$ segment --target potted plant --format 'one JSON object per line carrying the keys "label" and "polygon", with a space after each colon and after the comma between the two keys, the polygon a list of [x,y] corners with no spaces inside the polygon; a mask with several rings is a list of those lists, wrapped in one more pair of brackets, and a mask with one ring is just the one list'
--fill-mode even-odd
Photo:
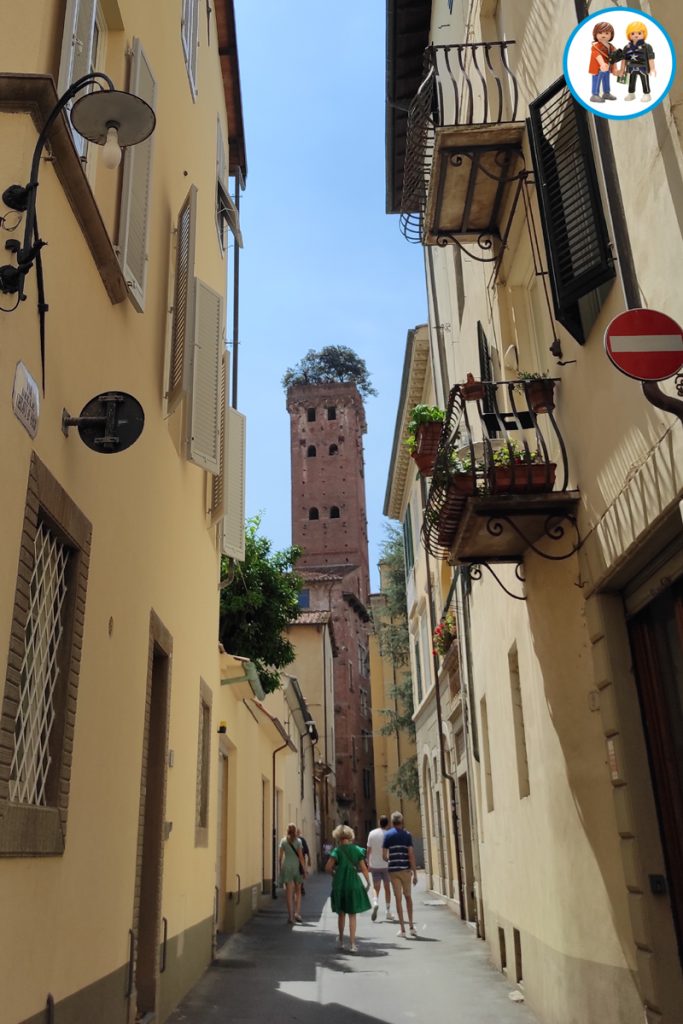
{"label": "potted plant", "polygon": [[473,495],[476,491],[476,467],[474,473],[471,457],[467,455],[460,457],[453,451],[449,460],[449,470],[448,495]]}
{"label": "potted plant", "polygon": [[529,406],[536,414],[550,412],[554,407],[554,395],[555,381],[549,377],[547,371],[543,373],[520,371],[518,375],[525,392]]}
{"label": "potted plant", "polygon": [[419,404],[414,407],[408,424],[405,444],[411,456],[415,461],[421,474],[427,476],[432,475],[445,415],[444,411],[436,406],[429,406],[425,404]]}
{"label": "potted plant", "polygon": [[441,620],[433,632],[433,651],[441,657],[445,656],[457,636],[457,625],[455,617],[450,610]]}
{"label": "potted plant", "polygon": [[486,391],[484,383],[479,380],[475,380],[471,372],[466,375],[466,382],[460,385],[460,391],[463,397],[467,401],[475,401],[484,399]]}
{"label": "potted plant", "polygon": [[514,441],[510,441],[492,453],[493,464],[489,471],[489,483],[492,493],[518,493],[551,491],[555,483],[556,463],[542,461],[537,450],[525,449]]}

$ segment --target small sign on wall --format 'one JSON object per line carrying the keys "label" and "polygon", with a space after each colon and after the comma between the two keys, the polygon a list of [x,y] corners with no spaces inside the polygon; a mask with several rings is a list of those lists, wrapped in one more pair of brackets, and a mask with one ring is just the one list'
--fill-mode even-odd
{"label": "small sign on wall", "polygon": [[23,362],[19,361],[16,367],[14,381],[12,400],[13,411],[28,433],[31,438],[35,438],[38,427],[40,407],[39,391],[37,383],[32,377]]}

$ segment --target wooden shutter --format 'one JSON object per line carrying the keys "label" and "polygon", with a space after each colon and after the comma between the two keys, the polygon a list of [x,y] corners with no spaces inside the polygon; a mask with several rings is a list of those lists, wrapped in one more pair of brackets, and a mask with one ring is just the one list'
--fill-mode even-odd
{"label": "wooden shutter", "polygon": [[225,484],[225,513],[222,521],[221,534],[221,544],[222,554],[243,562],[245,555],[245,468],[246,446],[246,417],[231,407],[226,407],[226,461]]}
{"label": "wooden shutter", "polygon": [[229,380],[227,352],[223,351],[222,360],[223,368],[221,386],[221,417],[219,455],[221,470],[217,475],[211,477],[211,499],[210,512],[212,525],[216,523],[223,516],[225,508],[224,500],[227,476],[227,457],[226,434],[227,404],[228,384]]}
{"label": "wooden shutter", "polygon": [[[120,213],[118,235],[118,254],[131,301],[138,312],[144,312],[148,258],[148,241],[153,135],[138,145],[127,147],[124,152]],[[147,102],[154,110],[156,97],[156,83],[143,49],[138,39],[133,39],[133,51],[130,74],[129,91]]]}
{"label": "wooden shutter", "polygon": [[198,10],[199,0],[183,0],[181,24],[181,35],[184,54],[188,75],[193,96],[197,96],[197,57],[198,35]]}
{"label": "wooden shutter", "polygon": [[175,267],[168,378],[166,394],[168,412],[172,412],[188,388],[194,321],[194,278],[197,189],[192,185],[179,214],[176,235]]}
{"label": "wooden shutter", "polygon": [[96,13],[96,0],[67,0],[66,4],[58,83],[58,90],[60,97],[74,81],[90,72],[91,68],[94,28]]}
{"label": "wooden shutter", "polygon": [[615,276],[593,156],[587,113],[571,96],[564,79],[560,78],[545,92],[530,104],[529,132],[556,317],[579,342],[586,341],[577,306],[578,300]]}
{"label": "wooden shutter", "polygon": [[187,420],[187,458],[194,463],[212,473],[220,473],[220,439],[222,366],[224,326],[223,297],[199,280],[195,278],[194,325],[194,334],[192,350],[191,389]]}

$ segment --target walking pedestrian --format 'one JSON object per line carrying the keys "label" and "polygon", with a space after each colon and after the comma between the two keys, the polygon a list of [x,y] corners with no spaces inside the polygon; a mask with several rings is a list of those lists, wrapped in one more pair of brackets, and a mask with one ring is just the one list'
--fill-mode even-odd
{"label": "walking pedestrian", "polygon": [[297,837],[297,825],[291,822],[287,828],[287,833],[281,840],[279,846],[279,861],[280,883],[285,889],[289,924],[301,923],[302,919],[300,915],[301,905],[301,887],[302,879],[306,877],[306,867],[303,856],[302,843]]}
{"label": "walking pedestrian", "polygon": [[391,817],[392,828],[386,832],[383,843],[383,856],[388,865],[388,870],[394,894],[400,929],[397,935],[404,938],[408,937],[405,928],[402,899],[405,898],[410,938],[418,938],[413,917],[413,904],[411,890],[411,874],[413,886],[417,884],[417,871],[412,837],[411,833],[403,828],[403,815],[396,810]]}
{"label": "walking pedestrian", "polygon": [[[310,873],[311,864],[310,851],[307,841],[298,828],[297,830],[297,837],[300,841],[302,845],[302,851],[305,864],[308,872]],[[305,886],[302,875],[301,886],[301,896],[305,895]]]}
{"label": "walking pedestrian", "polygon": [[[350,952],[357,952],[356,937],[356,914],[370,909],[370,902],[367,895],[371,882],[363,848],[354,844],[355,835],[353,829],[346,825],[340,825],[332,832],[336,847],[331,851],[325,867],[325,871],[333,875],[331,901],[332,911],[338,914],[338,928],[337,947],[342,949],[346,915],[349,917]],[[365,878],[366,884],[365,889],[358,875],[359,869]]]}
{"label": "walking pedestrian", "polygon": [[386,906],[385,921],[394,921],[395,919],[391,911],[391,887],[390,887],[388,866],[383,856],[383,846],[384,838],[389,826],[389,819],[385,814],[379,817],[379,826],[369,832],[367,842],[366,860],[371,874],[375,896],[373,901],[372,918],[373,922],[377,920],[380,890],[383,886]]}

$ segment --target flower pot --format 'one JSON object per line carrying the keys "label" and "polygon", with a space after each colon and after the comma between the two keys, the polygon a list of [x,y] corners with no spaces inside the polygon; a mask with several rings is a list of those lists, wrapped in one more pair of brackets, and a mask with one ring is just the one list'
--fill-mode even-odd
{"label": "flower pot", "polygon": [[515,463],[513,476],[513,466],[494,466],[489,472],[489,481],[492,493],[512,493],[547,492],[552,490],[555,482],[556,463]]}
{"label": "flower pot", "polygon": [[485,396],[485,385],[480,381],[475,380],[472,374],[468,372],[467,378],[465,383],[460,385],[460,391],[463,397],[467,401],[472,401],[483,400]]}
{"label": "flower pot", "polygon": [[431,476],[433,472],[439,445],[440,438],[443,425],[441,421],[422,423],[416,430],[416,448],[412,455],[420,473],[425,476]]}
{"label": "flower pot", "polygon": [[525,382],[525,391],[529,405],[535,414],[546,413],[554,409],[554,392],[555,384],[554,380],[543,378]]}
{"label": "flower pot", "polygon": [[476,494],[476,481],[474,476],[470,473],[456,473],[450,477],[447,490],[446,503],[449,504],[449,498],[456,499],[463,496],[471,496]]}

